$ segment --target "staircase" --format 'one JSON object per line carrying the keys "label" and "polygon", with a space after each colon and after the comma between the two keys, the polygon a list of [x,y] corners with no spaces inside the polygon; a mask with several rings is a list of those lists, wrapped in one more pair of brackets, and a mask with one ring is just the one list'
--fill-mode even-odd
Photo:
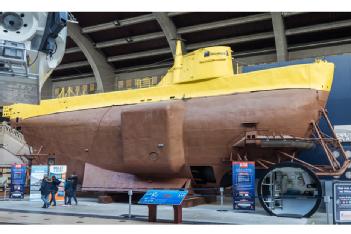
{"label": "staircase", "polygon": [[15,163],[21,164],[22,163],[27,163],[27,160],[19,155],[29,155],[31,152],[31,148],[27,144],[22,134],[18,131],[12,128],[5,122],[0,123],[0,166],[3,167],[9,166]]}

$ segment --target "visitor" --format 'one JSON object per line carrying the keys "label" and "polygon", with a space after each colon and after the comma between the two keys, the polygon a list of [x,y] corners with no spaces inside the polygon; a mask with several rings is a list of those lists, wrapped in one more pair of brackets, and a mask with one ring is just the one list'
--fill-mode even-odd
{"label": "visitor", "polygon": [[49,186],[48,176],[45,175],[42,180],[41,183],[40,189],[39,189],[41,193],[41,199],[42,199],[44,203],[42,207],[43,208],[48,208],[49,206],[48,197],[50,193]]}
{"label": "visitor", "polygon": [[70,177],[70,178],[72,182],[72,191],[71,198],[73,198],[75,202],[75,205],[79,204],[78,203],[76,196],[77,188],[78,180],[78,176],[73,172]]}
{"label": "visitor", "polygon": [[51,197],[50,204],[50,206],[52,202],[54,207],[55,205],[56,207],[56,193],[58,192],[58,188],[61,182],[62,181],[58,180],[55,176],[52,176],[52,180],[50,188]]}
{"label": "visitor", "polygon": [[64,204],[67,205],[71,205],[72,188],[72,182],[69,178],[65,180],[64,187],[65,194],[64,197]]}

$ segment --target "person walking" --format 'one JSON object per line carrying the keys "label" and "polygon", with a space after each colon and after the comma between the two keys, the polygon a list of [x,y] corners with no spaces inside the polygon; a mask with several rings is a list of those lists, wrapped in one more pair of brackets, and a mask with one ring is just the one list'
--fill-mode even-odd
{"label": "person walking", "polygon": [[78,176],[74,173],[70,176],[72,183],[72,191],[71,198],[73,198],[75,202],[75,205],[78,205],[78,202],[76,196],[77,188],[78,180]]}
{"label": "person walking", "polygon": [[50,185],[51,185],[50,188],[51,197],[50,202],[49,204],[53,203],[53,206],[56,206],[56,194],[58,191],[58,187],[61,182],[62,181],[58,180],[55,176],[52,176],[52,181]]}
{"label": "person walking", "polygon": [[65,194],[64,197],[64,204],[67,205],[71,205],[72,188],[72,182],[69,178],[65,180],[64,187]]}
{"label": "person walking", "polygon": [[39,191],[40,189],[41,195],[41,199],[42,199],[44,203],[42,207],[43,208],[48,208],[49,206],[48,197],[50,193],[49,186],[48,176],[45,175],[42,180],[41,185]]}

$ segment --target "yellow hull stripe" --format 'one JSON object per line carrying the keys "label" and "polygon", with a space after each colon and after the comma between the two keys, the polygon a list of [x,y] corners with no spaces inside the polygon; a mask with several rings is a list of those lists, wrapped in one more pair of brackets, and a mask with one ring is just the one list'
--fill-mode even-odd
{"label": "yellow hull stripe", "polygon": [[224,95],[247,92],[283,89],[313,89],[317,90],[330,91],[333,79],[334,68],[334,64],[321,61],[312,64],[296,65],[258,71],[211,79],[178,84],[160,85],[154,87],[141,89],[120,91],[82,96],[45,100],[39,105],[17,104],[4,107],[3,116],[11,119],[18,118],[28,118],[56,113],[117,105],[121,105],[163,101],[172,99],[195,98],[199,97]]}

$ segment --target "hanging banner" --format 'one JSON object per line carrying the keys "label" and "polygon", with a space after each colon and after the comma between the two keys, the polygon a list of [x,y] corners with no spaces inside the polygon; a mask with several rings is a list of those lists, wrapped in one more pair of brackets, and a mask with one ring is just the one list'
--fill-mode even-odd
{"label": "hanging banner", "polygon": [[[67,166],[65,165],[51,165],[49,169],[49,177],[55,176],[57,179],[61,181],[61,184],[59,185],[58,192],[57,192],[55,197],[56,199],[56,201],[63,201],[64,199],[64,182],[66,178],[67,168]],[[49,199],[51,199],[50,197]]]}
{"label": "hanging banner", "polygon": [[48,175],[48,166],[46,165],[34,165],[31,167],[30,186],[30,201],[41,201],[41,192],[39,191],[43,177],[46,175]]}
{"label": "hanging banner", "polygon": [[233,197],[233,206],[234,210],[255,211],[255,162],[244,161],[232,162]]}

